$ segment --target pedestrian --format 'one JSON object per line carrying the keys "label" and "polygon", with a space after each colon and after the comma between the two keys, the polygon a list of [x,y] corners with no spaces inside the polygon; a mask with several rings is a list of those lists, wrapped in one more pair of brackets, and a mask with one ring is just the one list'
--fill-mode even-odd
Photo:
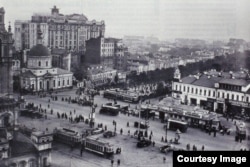
{"label": "pedestrian", "polygon": [[114,162],[113,158],[112,160],[111,158],[111,166],[113,166]]}
{"label": "pedestrian", "polygon": [[81,147],[80,152],[81,157],[82,157],[83,151],[83,147],[82,149]]}
{"label": "pedestrian", "polygon": [[127,122],[127,127],[129,127],[129,122]]}
{"label": "pedestrian", "polygon": [[53,109],[51,109],[51,115],[53,115]]}
{"label": "pedestrian", "polygon": [[120,159],[117,160],[117,164],[119,167],[120,163]]}
{"label": "pedestrian", "polygon": [[163,163],[167,162],[166,161],[166,157],[163,157]]}
{"label": "pedestrian", "polygon": [[122,135],[123,131],[122,127],[120,130],[120,134]]}
{"label": "pedestrian", "polygon": [[155,145],[155,141],[152,142],[153,148]]}
{"label": "pedestrian", "polygon": [[153,133],[151,129],[150,136],[153,136]]}
{"label": "pedestrian", "polygon": [[151,140],[151,134],[149,137],[149,140]]}
{"label": "pedestrian", "polygon": [[128,135],[130,135],[130,130],[128,130]]}
{"label": "pedestrian", "polygon": [[164,137],[162,135],[161,141],[163,142],[164,141]]}
{"label": "pedestrian", "polygon": [[202,145],[202,151],[204,151],[204,145]]}

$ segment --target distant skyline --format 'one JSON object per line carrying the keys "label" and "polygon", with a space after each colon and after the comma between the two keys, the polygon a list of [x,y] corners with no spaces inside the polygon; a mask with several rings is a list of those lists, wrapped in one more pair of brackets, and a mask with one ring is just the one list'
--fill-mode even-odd
{"label": "distant skyline", "polygon": [[15,20],[30,20],[33,13],[50,13],[53,6],[57,6],[62,14],[70,14],[75,13],[84,14],[90,20],[94,19],[98,21],[104,20],[106,25],[105,36],[122,38],[126,35],[151,36],[157,37],[161,40],[165,40],[177,38],[187,38],[221,40],[226,40],[229,38],[242,38],[250,42],[250,20],[248,17],[250,13],[249,9],[250,5],[250,0],[130,0],[43,0],[39,1],[29,0],[0,0],[1,7],[4,7],[6,12],[5,17],[6,29],[10,20],[12,28]]}

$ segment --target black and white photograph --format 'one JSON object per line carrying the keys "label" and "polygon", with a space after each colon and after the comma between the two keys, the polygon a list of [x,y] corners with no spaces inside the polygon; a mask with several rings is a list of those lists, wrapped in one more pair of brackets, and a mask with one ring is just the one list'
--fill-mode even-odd
{"label": "black and white photograph", "polygon": [[[176,167],[180,167],[190,163],[198,167],[205,163],[243,166],[250,162],[250,156],[243,157],[237,156],[250,151],[250,0],[245,0],[0,0],[0,167]],[[216,157],[205,157],[207,152]],[[177,161],[179,165],[175,164],[175,154],[178,154]]]}

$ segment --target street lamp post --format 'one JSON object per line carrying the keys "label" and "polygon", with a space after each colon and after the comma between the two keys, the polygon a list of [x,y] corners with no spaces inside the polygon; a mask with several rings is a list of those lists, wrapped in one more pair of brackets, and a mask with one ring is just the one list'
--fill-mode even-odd
{"label": "street lamp post", "polygon": [[167,138],[168,126],[168,116],[166,119],[166,125],[165,138],[165,142],[167,142]]}
{"label": "street lamp post", "polygon": [[90,120],[90,127],[92,128],[93,127],[95,122],[94,121],[94,115],[96,106],[94,104],[94,96],[92,92],[90,97],[91,99],[90,100],[92,103],[91,107]]}

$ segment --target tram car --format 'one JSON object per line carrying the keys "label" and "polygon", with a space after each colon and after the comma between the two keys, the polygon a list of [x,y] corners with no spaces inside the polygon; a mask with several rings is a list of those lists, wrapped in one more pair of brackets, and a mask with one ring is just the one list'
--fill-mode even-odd
{"label": "tram car", "polygon": [[80,145],[81,143],[82,138],[81,137],[80,133],[76,131],[70,129],[64,128],[59,128],[54,129],[54,140],[58,142],[66,144],[72,146]]}
{"label": "tram car", "polygon": [[114,153],[114,149],[113,145],[112,145],[105,141],[100,139],[100,138],[92,136],[88,136],[90,137],[86,137],[82,142],[83,146],[84,149],[97,154],[101,155],[105,157],[109,157],[113,155]]}
{"label": "tram car", "polygon": [[100,110],[99,111],[100,114],[105,114],[109,115],[116,116],[119,114],[120,110],[121,110],[119,105],[115,105],[111,103],[107,103],[102,105]]}
{"label": "tram car", "polygon": [[131,103],[138,103],[140,99],[140,98],[137,94],[133,92],[129,92],[124,90],[116,89],[110,89],[105,91],[104,92],[103,97],[106,98],[114,99],[123,101]]}

